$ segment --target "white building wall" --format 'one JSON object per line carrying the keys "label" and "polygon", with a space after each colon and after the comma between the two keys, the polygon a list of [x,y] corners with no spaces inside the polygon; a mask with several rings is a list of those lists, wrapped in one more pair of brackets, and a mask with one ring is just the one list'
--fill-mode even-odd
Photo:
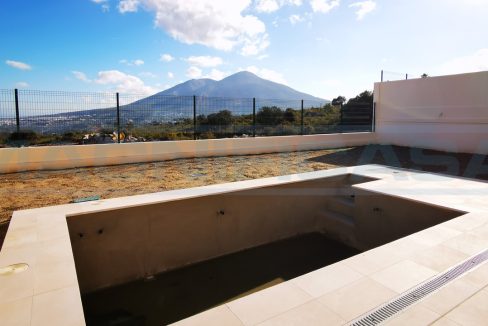
{"label": "white building wall", "polygon": [[414,147],[427,148],[445,151],[488,154],[488,72],[474,73],[379,83],[375,83],[374,92],[376,107],[376,130],[378,143]]}

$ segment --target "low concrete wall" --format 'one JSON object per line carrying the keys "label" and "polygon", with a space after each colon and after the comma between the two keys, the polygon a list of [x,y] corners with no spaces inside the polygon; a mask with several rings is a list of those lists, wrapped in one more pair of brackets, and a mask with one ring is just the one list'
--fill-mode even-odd
{"label": "low concrete wall", "polygon": [[378,144],[384,144],[426,148],[444,151],[486,154],[488,150],[488,72],[474,73],[379,83],[375,83],[374,94],[376,105],[376,129]]}
{"label": "low concrete wall", "polygon": [[375,143],[375,133],[350,133],[348,134],[333,134],[294,136],[243,138],[177,141],[119,144],[54,146],[38,147],[12,148],[0,149],[0,173],[8,173],[32,170],[61,169],[79,167],[110,165],[167,160],[181,158],[254,154],[318,149],[365,145]]}

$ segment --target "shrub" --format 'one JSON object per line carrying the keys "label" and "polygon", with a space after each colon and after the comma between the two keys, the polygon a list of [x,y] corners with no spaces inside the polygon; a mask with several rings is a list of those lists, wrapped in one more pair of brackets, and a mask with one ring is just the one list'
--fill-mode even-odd
{"label": "shrub", "polygon": [[22,131],[16,132],[11,133],[9,139],[7,140],[15,142],[22,141],[26,141],[30,142],[35,141],[38,139],[38,135],[33,131],[27,130],[26,131]]}

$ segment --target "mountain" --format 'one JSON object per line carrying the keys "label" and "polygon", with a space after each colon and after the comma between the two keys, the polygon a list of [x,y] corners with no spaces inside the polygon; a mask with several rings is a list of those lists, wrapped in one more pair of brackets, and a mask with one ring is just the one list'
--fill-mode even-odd
{"label": "mountain", "polygon": [[153,96],[167,95],[190,96],[194,95],[198,96],[213,97],[240,98],[278,99],[283,100],[299,100],[323,102],[329,102],[325,100],[293,89],[285,85],[274,82],[261,78],[250,72],[242,71],[227,77],[219,81],[208,79],[194,79],[177,85],[169,89],[159,93]]}
{"label": "mountain", "polygon": [[[239,72],[217,82],[211,79],[195,79],[187,81],[157,94],[120,106],[120,122],[124,127],[130,120],[134,125],[157,124],[163,122],[176,122],[182,119],[192,119],[196,108],[196,115],[207,115],[224,110],[229,110],[235,115],[249,115],[253,113],[253,98],[256,98],[255,106],[256,112],[265,107],[276,106],[285,111],[288,107],[299,111],[303,99],[305,108],[321,106],[330,102],[295,90],[287,86],[263,79],[249,72]],[[110,129],[116,120],[116,107],[108,107],[107,108],[84,110],[30,117],[30,125],[31,129],[49,133],[79,130],[86,130],[88,126],[104,126]],[[198,96],[194,100],[193,95]]]}

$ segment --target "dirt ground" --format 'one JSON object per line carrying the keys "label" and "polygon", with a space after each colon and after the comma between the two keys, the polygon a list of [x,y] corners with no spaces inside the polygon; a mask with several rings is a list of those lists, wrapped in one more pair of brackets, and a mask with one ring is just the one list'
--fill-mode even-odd
{"label": "dirt ground", "polygon": [[97,195],[103,199],[220,183],[328,169],[338,167],[374,163],[481,179],[488,180],[488,160],[486,156],[480,155],[449,153],[405,147],[371,145],[348,148],[240,156],[186,159],[158,162],[50,171],[27,172],[8,174],[0,174],[0,244],[3,238],[1,233],[6,231],[6,226],[14,210],[18,210],[68,203],[75,199]]}

